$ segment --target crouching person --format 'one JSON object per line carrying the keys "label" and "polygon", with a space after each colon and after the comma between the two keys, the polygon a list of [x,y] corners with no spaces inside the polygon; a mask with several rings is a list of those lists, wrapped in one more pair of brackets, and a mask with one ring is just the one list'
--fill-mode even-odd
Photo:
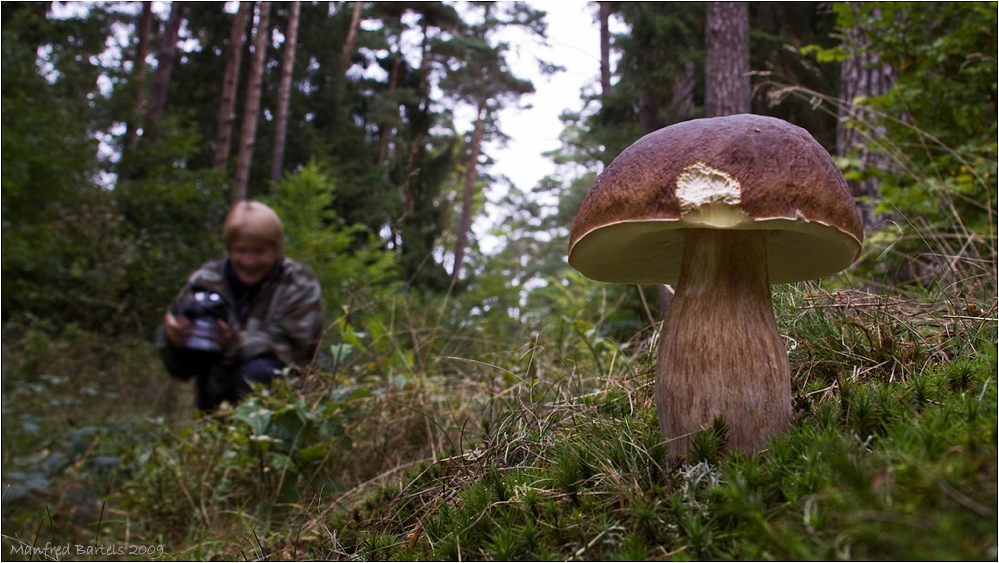
{"label": "crouching person", "polygon": [[211,412],[224,401],[234,404],[251,390],[250,383],[268,384],[288,366],[303,366],[313,360],[320,339],[323,324],[320,286],[314,274],[307,268],[283,255],[283,230],[279,219],[272,209],[260,202],[238,203],[227,216],[222,234],[227,254],[203,265],[191,274],[157,332],[157,346],[168,371],[174,377],[185,380],[195,378],[197,408],[205,412]]}

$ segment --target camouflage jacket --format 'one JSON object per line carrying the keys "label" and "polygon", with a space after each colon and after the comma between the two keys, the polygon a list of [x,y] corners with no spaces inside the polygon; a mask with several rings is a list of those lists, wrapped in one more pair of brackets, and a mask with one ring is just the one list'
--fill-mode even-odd
{"label": "camouflage jacket", "polygon": [[[227,368],[260,356],[276,358],[287,365],[306,365],[314,359],[323,327],[323,316],[320,286],[314,274],[306,267],[282,255],[278,260],[274,268],[260,284],[249,292],[237,291],[234,285],[238,283],[227,264],[228,260],[225,256],[206,263],[190,275],[185,285],[175,299],[175,303],[197,289],[217,292],[228,302],[230,311],[228,322],[232,334],[219,367]],[[190,378],[189,367],[184,365],[183,357],[167,339],[162,325],[157,332],[157,346],[168,370],[175,377]],[[241,298],[237,304],[237,292]]]}

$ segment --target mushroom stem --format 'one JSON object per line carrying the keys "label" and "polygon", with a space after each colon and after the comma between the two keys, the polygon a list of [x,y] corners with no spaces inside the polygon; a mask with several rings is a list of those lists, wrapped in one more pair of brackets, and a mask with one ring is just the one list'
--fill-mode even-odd
{"label": "mushroom stem", "polygon": [[711,229],[690,229],[685,231],[682,263],[675,294],[661,332],[656,371],[655,393],[660,429],[668,441],[670,457],[685,455],[690,440],[697,431],[711,426],[717,415],[725,418],[728,448],[751,452],[762,446],[770,435],[785,430],[792,415],[789,361],[775,321],[768,277],[766,231],[731,231]]}

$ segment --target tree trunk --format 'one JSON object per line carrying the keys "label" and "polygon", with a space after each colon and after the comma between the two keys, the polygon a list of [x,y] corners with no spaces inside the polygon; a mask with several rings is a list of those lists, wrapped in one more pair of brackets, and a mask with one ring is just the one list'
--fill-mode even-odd
{"label": "tree trunk", "polygon": [[[416,160],[423,137],[423,131],[414,127],[412,131],[412,138],[410,142],[404,176],[405,194],[405,205],[403,215],[398,219],[399,223],[415,211],[416,203],[416,189],[414,185],[418,173]],[[429,26],[423,25],[423,38],[420,49],[421,57],[419,68],[419,80],[417,90],[422,97],[427,98],[427,70],[429,66],[428,41]]]}
{"label": "tree trunk", "polygon": [[609,17],[612,9],[610,1],[599,1],[599,8],[600,30],[600,61],[601,95],[605,100],[611,93],[610,45]]}
{"label": "tree trunk", "polygon": [[247,87],[239,145],[240,145],[234,182],[233,202],[243,201],[247,198],[249,177],[252,161],[261,95],[263,66],[266,59],[266,52],[269,36],[269,18],[271,5],[269,1],[261,1],[260,6],[257,27],[254,35],[254,52]]}
{"label": "tree trunk", "polygon": [[275,136],[272,162],[271,179],[273,183],[272,189],[276,190],[277,186],[281,179],[287,133],[288,114],[289,110],[292,78],[301,6],[299,2],[292,2],[283,57],[281,82],[279,88],[279,96],[275,119]]}
{"label": "tree trunk", "polygon": [[150,104],[146,116],[144,127],[144,136],[151,142],[155,140],[157,126],[164,114],[171,72],[175,57],[179,34],[179,29],[183,19],[183,13],[186,7],[184,2],[174,1],[171,6],[171,12],[161,40],[157,60],[158,64],[150,92]]}
{"label": "tree trunk", "polygon": [[689,116],[694,110],[694,93],[696,64],[692,61],[687,61],[683,63],[684,75],[673,80],[673,88],[671,104],[674,113],[681,121]]}
{"label": "tree trunk", "polygon": [[148,54],[152,20],[153,20],[152,1],[144,1],[142,13],[137,26],[138,44],[133,66],[133,81],[135,85],[135,102],[132,119],[128,126],[125,142],[125,152],[133,150],[137,147],[139,139],[138,133],[139,125],[142,120],[143,108],[145,104],[144,92],[148,66],[146,60]]}
{"label": "tree trunk", "polygon": [[348,69],[348,64],[355,47],[359,28],[361,14],[364,6],[364,2],[354,2],[354,4],[350,27],[348,33],[341,55],[341,72],[346,73]]}
{"label": "tree trunk", "polygon": [[477,116],[471,141],[470,151],[466,164],[466,175],[463,190],[462,212],[459,227],[456,234],[455,261],[452,275],[451,288],[459,279],[465,255],[465,250],[470,229],[474,190],[477,179],[478,161],[484,129],[485,113],[486,115],[485,99],[480,99],[477,108]]}
{"label": "tree trunk", "polygon": [[233,125],[235,121],[235,105],[246,24],[250,12],[253,8],[254,2],[239,2],[239,7],[234,19],[229,41],[229,54],[224,72],[222,96],[217,122],[217,133],[213,163],[214,168],[221,169],[226,167],[229,157]]}
{"label": "tree trunk", "polygon": [[641,89],[638,101],[638,113],[640,129],[643,136],[659,129],[660,127],[658,116],[658,105],[655,92],[648,85],[644,85]]}
{"label": "tree trunk", "polygon": [[[873,167],[886,172],[889,166],[889,154],[877,150],[877,140],[884,137],[884,127],[871,127],[871,116],[868,111],[853,104],[858,97],[872,97],[886,94],[893,84],[893,70],[891,66],[880,62],[879,54],[870,52],[868,35],[872,31],[861,28],[859,24],[846,31],[845,46],[852,55],[841,64],[841,97],[843,101],[839,109],[839,121],[837,127],[837,155],[843,157],[853,157],[859,159],[861,169]],[[873,209],[879,196],[879,181],[875,176],[858,181],[848,180],[852,195],[857,198],[865,229],[869,230],[886,218],[873,216]],[[857,4],[852,4],[853,10],[858,10]]]}
{"label": "tree trunk", "polygon": [[708,2],[707,7],[706,30],[705,98],[705,109],[706,117],[715,117],[750,112],[751,95],[749,37],[749,17],[748,2]]}
{"label": "tree trunk", "polygon": [[[387,160],[389,143],[392,136],[393,128],[389,123],[382,123],[379,128],[381,135],[378,158],[377,157],[376,167],[381,168]],[[393,62],[388,85],[387,93],[390,97],[397,88],[399,71],[403,55],[401,52],[393,55]]]}

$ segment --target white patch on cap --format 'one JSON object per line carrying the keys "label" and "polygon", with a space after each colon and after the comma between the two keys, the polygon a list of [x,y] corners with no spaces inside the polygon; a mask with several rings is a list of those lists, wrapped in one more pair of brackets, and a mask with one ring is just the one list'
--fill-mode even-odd
{"label": "white patch on cap", "polygon": [[741,186],[738,180],[726,172],[699,161],[684,168],[677,176],[675,194],[679,201],[681,211],[684,221],[703,223],[717,227],[730,227],[749,219],[739,207],[741,200]]}

